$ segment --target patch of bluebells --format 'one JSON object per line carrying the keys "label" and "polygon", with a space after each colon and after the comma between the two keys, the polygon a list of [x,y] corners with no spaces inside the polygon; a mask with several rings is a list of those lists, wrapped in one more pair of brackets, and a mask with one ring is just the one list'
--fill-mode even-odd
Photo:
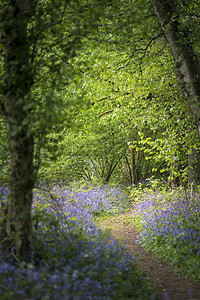
{"label": "patch of bluebells", "polygon": [[68,186],[63,186],[55,185],[49,190],[43,186],[39,191],[35,192],[34,197],[33,208],[39,205],[45,206],[46,211],[50,212],[53,211],[58,217],[60,221],[64,220],[64,224],[69,220],[72,224],[74,220],[77,227],[77,223],[84,227],[86,231],[97,230],[93,225],[93,221],[94,217],[104,214],[112,214],[121,213],[130,206],[130,201],[127,195],[118,187],[111,187],[107,185],[98,187],[91,187],[90,189],[82,187],[81,189],[77,188],[73,189]]}
{"label": "patch of bluebells", "polygon": [[8,190],[6,186],[5,185],[1,185],[0,188],[0,197],[1,201],[4,200],[6,200],[8,195]]}
{"label": "patch of bluebells", "polygon": [[200,250],[200,198],[195,198],[195,199],[188,195],[175,197],[173,201],[167,201],[164,194],[158,192],[151,194],[146,194],[135,204],[134,209],[133,218],[140,231],[138,238],[138,242],[145,245],[149,249],[162,257],[172,263],[183,268],[189,275],[200,281],[200,264],[199,260]]}
{"label": "patch of bluebells", "polygon": [[0,205],[2,209],[4,207],[7,200],[8,194],[8,190],[6,186],[5,185],[1,185],[0,188]]}
{"label": "patch of bluebells", "polygon": [[[116,240],[112,241],[108,234],[103,234],[95,225],[92,221],[90,213],[86,214],[86,208],[93,207],[92,200],[95,201],[95,192],[84,191],[84,194],[70,191],[66,189],[57,186],[50,190],[42,189],[35,194],[33,208],[33,222],[34,223],[32,261],[28,264],[23,263],[18,264],[5,262],[2,258],[2,253],[0,253],[1,258],[0,263],[0,294],[2,299],[12,300],[14,299],[25,300],[30,299],[35,300],[43,299],[72,300],[99,299],[110,300],[127,299],[154,300],[155,296],[149,284],[144,276],[138,270],[134,259],[123,254],[123,249]],[[97,190],[96,196],[106,202],[102,189]],[[86,200],[85,194],[90,195],[90,202]],[[108,201],[110,206],[111,200],[111,196]],[[80,199],[80,205],[76,202]],[[113,213],[112,206],[109,207]]]}
{"label": "patch of bluebells", "polygon": [[[5,209],[6,208],[6,204],[8,195],[8,190],[6,186],[5,185],[1,185],[0,188],[0,226],[2,222],[3,222]],[[1,244],[0,242],[0,246],[1,248]]]}

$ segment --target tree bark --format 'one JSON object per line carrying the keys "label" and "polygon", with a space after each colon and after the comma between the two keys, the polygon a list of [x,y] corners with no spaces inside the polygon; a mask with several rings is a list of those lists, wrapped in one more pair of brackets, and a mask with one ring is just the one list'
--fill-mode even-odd
{"label": "tree bark", "polygon": [[[175,65],[178,80],[181,86],[182,90],[183,97],[187,100],[191,110],[196,120],[196,125],[199,138],[200,136],[200,86],[199,82],[200,78],[200,63],[195,52],[191,41],[190,40],[190,31],[187,27],[182,24],[181,17],[180,9],[178,1],[170,0],[153,0],[152,4],[154,11],[160,23],[163,32],[171,50],[173,57]],[[192,161],[192,156],[190,156],[189,161],[189,169],[191,169],[193,174],[190,176],[191,171],[189,174],[189,179],[190,183],[200,183],[200,162],[195,160],[196,165],[194,168],[194,161]],[[194,152],[192,148],[192,153]]]}
{"label": "tree bark", "polygon": [[30,90],[33,82],[32,75],[32,71],[30,63],[30,49],[27,34],[27,26],[31,10],[32,0],[8,0],[3,12],[2,32],[2,36],[5,55],[4,60],[4,107],[7,130],[8,143],[11,157],[10,170],[9,193],[4,230],[4,236],[7,242],[3,242],[4,253],[13,253],[16,258],[20,260],[29,260],[31,245],[31,233],[32,229],[31,220],[32,191],[34,183],[33,168],[33,137],[30,130],[31,110],[32,105],[30,97]]}
{"label": "tree bark", "polygon": [[189,152],[188,157],[188,181],[190,184],[195,185],[195,186],[193,186],[193,190],[197,190],[196,189],[196,185],[200,184],[200,159],[199,157],[200,155],[198,151],[192,147]]}

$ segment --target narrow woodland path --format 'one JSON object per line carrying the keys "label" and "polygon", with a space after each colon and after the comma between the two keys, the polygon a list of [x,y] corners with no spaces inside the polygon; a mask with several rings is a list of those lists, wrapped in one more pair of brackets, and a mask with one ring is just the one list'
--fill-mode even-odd
{"label": "narrow woodland path", "polygon": [[126,218],[131,212],[123,214],[114,217],[110,217],[102,220],[96,224],[103,230],[107,228],[111,230],[112,237],[116,238],[121,240],[125,247],[125,252],[129,254],[133,255],[138,263],[138,267],[142,269],[152,284],[156,289],[158,298],[161,300],[187,300],[191,299],[196,300],[200,300],[200,285],[193,283],[188,279],[184,278],[179,272],[172,267],[161,261],[142,247],[135,242],[137,231],[135,227],[126,222]]}

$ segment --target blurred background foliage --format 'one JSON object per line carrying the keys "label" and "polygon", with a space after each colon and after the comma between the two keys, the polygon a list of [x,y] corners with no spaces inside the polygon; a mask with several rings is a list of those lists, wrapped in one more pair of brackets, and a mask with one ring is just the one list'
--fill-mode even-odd
{"label": "blurred background foliage", "polygon": [[[35,13],[29,24],[29,37],[32,42],[32,58],[34,77],[32,92],[34,109],[32,115],[32,128],[35,138],[35,170],[40,180],[83,180],[120,183],[127,185],[137,184],[151,178],[161,179],[173,186],[188,184],[188,156],[199,149],[199,137],[197,133],[196,120],[187,101],[182,97],[181,88],[177,79],[176,70],[169,46],[164,37],[150,2],[141,0],[107,1],[96,1],[72,1],[63,15],[64,4],[57,0],[54,6],[38,0]],[[181,15],[180,20],[182,28],[189,28],[192,44],[199,58],[199,5],[197,1],[179,1]],[[3,113],[1,117],[0,154],[1,181],[8,181],[9,157]],[[51,26],[53,16],[55,26]],[[1,71],[4,64],[1,60]]]}

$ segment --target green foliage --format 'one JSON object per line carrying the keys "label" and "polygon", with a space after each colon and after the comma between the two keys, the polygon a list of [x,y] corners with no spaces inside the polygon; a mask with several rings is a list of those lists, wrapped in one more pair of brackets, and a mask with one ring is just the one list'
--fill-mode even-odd
{"label": "green foliage", "polygon": [[[187,181],[187,164],[188,149],[192,147],[198,147],[198,140],[193,116],[188,111],[188,105],[182,98],[169,48],[161,33],[151,7],[147,1],[115,1],[111,3],[97,1],[92,5],[90,1],[80,2],[72,1],[67,4],[58,0],[54,2],[48,2],[38,1],[33,14],[29,22],[29,38],[31,46],[31,54],[35,79],[32,89],[33,110],[32,119],[32,130],[35,136],[35,168],[43,178],[53,177],[63,180],[79,179],[113,181],[128,184],[135,184],[153,176],[181,184]],[[193,29],[193,42],[197,43],[195,27],[198,23],[194,17],[190,24],[188,16],[194,14],[195,4],[182,7],[182,21]]]}
{"label": "green foliage", "polygon": [[[81,96],[84,101],[84,105],[75,121],[77,125],[74,129],[75,136],[73,146],[71,144],[73,131],[66,131],[62,144],[69,144],[62,153],[62,159],[58,158],[57,165],[63,164],[66,170],[74,170],[74,177],[92,179],[95,173],[95,178],[103,178],[99,173],[99,167],[96,162],[101,161],[103,155],[107,160],[108,145],[113,137],[109,135],[110,130],[115,133],[116,145],[122,145],[116,149],[113,144],[113,152],[121,153],[123,157],[119,160],[110,180],[132,184],[154,176],[182,184],[187,178],[187,161],[188,149],[195,146],[197,139],[196,130],[193,126],[193,116],[189,113],[187,103],[181,98],[181,91],[177,81],[173,61],[165,41],[156,29],[153,17],[148,18],[145,23],[130,22],[131,18],[138,17],[141,21],[148,11],[148,5],[146,6],[140,1],[134,4],[133,11],[128,13],[129,1],[125,1],[123,7],[109,7],[105,12],[99,32],[99,36],[91,34],[89,40],[86,39],[84,44],[75,57],[70,60],[75,70],[79,71],[79,77],[69,85],[66,98],[74,96],[74,101]],[[129,29],[136,34],[131,39],[127,32],[122,32]],[[152,34],[138,40],[142,33],[147,32]],[[154,37],[151,32],[145,29],[151,25],[154,30]],[[108,134],[98,134],[100,129],[103,133],[104,127]],[[112,22],[114,15],[116,19],[115,26]],[[117,30],[119,25],[122,29],[119,34]],[[84,155],[91,155],[87,160]],[[111,158],[116,162],[118,157]],[[104,142],[104,137],[107,141],[107,146]],[[118,14],[121,8],[120,18]]]}

